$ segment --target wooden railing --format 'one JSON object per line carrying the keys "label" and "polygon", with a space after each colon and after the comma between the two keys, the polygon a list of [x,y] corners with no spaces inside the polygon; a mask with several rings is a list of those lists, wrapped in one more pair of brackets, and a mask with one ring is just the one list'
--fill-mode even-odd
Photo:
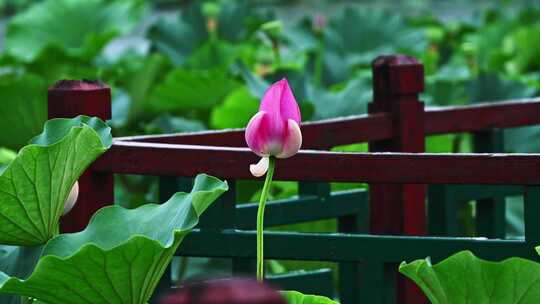
{"label": "wooden railing", "polygon": [[[424,109],[417,96],[423,89],[423,66],[413,58],[397,55],[380,57],[373,61],[374,100],[370,105],[369,114],[301,124],[304,141],[303,149],[296,156],[277,162],[276,179],[299,181],[299,197],[270,203],[267,208],[267,225],[272,226],[330,218],[338,219],[338,234],[271,232],[265,233],[266,257],[274,259],[326,261],[339,262],[340,292],[341,303],[422,303],[427,301],[417,287],[397,273],[397,262],[429,256],[436,261],[466,248],[485,258],[496,259],[517,256],[537,259],[532,246],[540,244],[540,228],[535,216],[540,213],[540,155],[490,153],[468,154],[425,154],[425,135],[471,132],[475,140],[475,152],[502,152],[498,135],[500,129],[540,124],[540,98],[450,107]],[[160,194],[164,198],[180,189],[189,188],[189,178],[203,172],[229,180],[231,190],[207,211],[199,228],[187,237],[179,255],[231,258],[233,273],[249,273],[254,271],[255,245],[254,225],[256,204],[237,204],[235,180],[253,179],[247,167],[258,160],[245,146],[243,129],[231,130],[115,138],[112,148],[93,164],[80,181],[81,191],[79,204],[63,222],[64,231],[80,230],[85,226],[92,213],[105,204],[113,203],[113,174],[136,174],[160,176]],[[66,82],[49,90],[49,117],[68,117],[83,114],[110,119],[110,90],[104,85],[96,83]],[[525,215],[525,240],[504,240],[504,195],[524,195]],[[455,228],[457,200],[477,200],[477,232],[485,239],[457,237]],[[286,287],[333,292],[331,286],[321,287],[322,282],[332,285],[331,276],[324,272],[315,272],[311,277],[315,285],[309,285],[310,275],[296,281],[290,277],[281,281]],[[361,189],[338,192],[330,192],[329,182],[369,182],[369,193]],[[369,142],[369,153],[345,153],[324,151],[336,146],[360,142]],[[170,276],[165,276],[161,288],[170,287]],[[425,187],[433,184],[427,196]],[[426,195],[429,207],[426,211]]]}

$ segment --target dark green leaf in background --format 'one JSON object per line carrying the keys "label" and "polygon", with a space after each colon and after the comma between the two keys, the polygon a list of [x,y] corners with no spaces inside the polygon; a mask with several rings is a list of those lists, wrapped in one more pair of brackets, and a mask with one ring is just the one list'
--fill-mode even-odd
{"label": "dark green leaf in background", "polygon": [[161,19],[151,27],[148,33],[148,37],[150,40],[155,51],[158,51],[168,56],[176,65],[180,65],[184,63],[186,59],[196,48],[203,41],[205,37],[198,36],[192,25],[186,23],[178,13],[174,19]]}
{"label": "dark green leaf in background", "polygon": [[369,86],[370,79],[364,78],[351,80],[343,89],[337,92],[328,91],[323,89],[312,86],[308,86],[307,97],[310,102],[314,104],[315,111],[312,120],[331,118],[342,116],[346,116],[367,113],[367,103],[372,100],[372,93],[370,85]]}
{"label": "dark green leaf in background", "polygon": [[47,89],[46,83],[40,78],[32,74],[18,75],[9,74],[0,76],[0,98],[1,102],[0,111],[0,131],[0,146],[6,147],[15,150],[17,150],[26,144],[28,140],[39,133],[47,118],[47,106],[45,97]]}
{"label": "dark green leaf in background", "polygon": [[222,102],[225,97],[239,85],[236,81],[230,78],[225,71],[219,70],[204,71],[198,70],[188,70],[179,68],[170,72],[166,77],[164,82],[156,86],[152,93],[150,107],[155,110],[160,111],[173,111],[200,110],[209,110],[214,106]]}
{"label": "dark green leaf in background", "polygon": [[145,2],[141,0],[136,1],[116,0],[111,1],[103,0],[87,0],[83,1],[71,0],[47,0],[36,4],[26,11],[15,16],[8,24],[6,34],[6,53],[25,61],[31,61],[45,49],[49,47],[56,47],[63,48],[69,55],[87,58],[91,58],[98,54],[106,43],[120,34],[130,31],[140,19],[145,10]]}
{"label": "dark green leaf in background", "polygon": [[242,87],[233,91],[227,96],[222,104],[212,109],[211,118],[211,126],[216,129],[235,128],[243,128],[247,126],[247,124],[253,115],[258,111],[259,105],[259,100],[251,95],[249,91],[246,87]]}
{"label": "dark green leaf in background", "polygon": [[346,8],[341,15],[331,19],[328,28],[325,32],[325,69],[330,73],[325,73],[325,83],[331,84],[344,81],[350,76],[350,66],[361,65],[368,66],[377,55],[400,52],[412,55],[422,52],[427,46],[427,40],[422,31],[406,24],[401,16],[389,13],[383,10],[371,9],[360,10],[351,8]]}

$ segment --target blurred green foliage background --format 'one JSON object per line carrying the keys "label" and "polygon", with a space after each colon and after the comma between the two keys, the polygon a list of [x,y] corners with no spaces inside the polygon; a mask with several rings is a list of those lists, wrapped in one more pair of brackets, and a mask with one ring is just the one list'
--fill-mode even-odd
{"label": "blurred green foliage background", "polygon": [[[540,88],[540,7],[533,1],[376,1],[268,1],[228,0],[186,1],[100,0],[0,0],[1,21],[0,86],[0,152],[0,164],[8,161],[30,138],[39,133],[46,118],[46,89],[60,79],[98,79],[111,86],[113,94],[113,127],[115,136],[193,131],[243,127],[257,110],[260,97],[271,82],[287,76],[301,106],[304,121],[365,113],[371,97],[371,60],[380,54],[401,53],[416,56],[425,64],[426,90],[422,98],[428,106],[465,104],[535,96]],[[156,201],[156,183],[148,177],[119,177],[118,200],[130,207],[147,200]],[[540,152],[540,128],[529,127],[506,130],[506,150],[510,152]],[[463,135],[451,134],[427,138],[427,149],[431,152],[466,152],[471,150],[470,137]],[[297,194],[296,183],[275,183],[272,198],[288,197]],[[239,200],[249,201],[256,197],[259,182],[243,182]],[[335,222],[325,222],[285,228],[299,230],[334,230]],[[520,219],[509,212],[515,233],[519,235]],[[352,145],[335,150],[363,151],[366,145]],[[334,185],[335,190],[359,185]],[[282,265],[273,265],[278,272]]]}

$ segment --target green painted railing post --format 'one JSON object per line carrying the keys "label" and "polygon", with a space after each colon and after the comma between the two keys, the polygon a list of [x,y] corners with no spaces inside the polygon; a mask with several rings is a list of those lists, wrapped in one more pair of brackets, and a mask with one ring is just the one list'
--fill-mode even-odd
{"label": "green painted railing post", "polygon": [[439,184],[441,185],[429,185],[428,190],[428,201],[429,205],[428,210],[428,227],[429,235],[438,236],[459,236],[460,231],[459,224],[459,205],[455,197],[453,189],[448,185]]}
{"label": "green painted railing post", "polygon": [[[361,280],[368,280],[367,276],[362,276],[362,265],[358,263],[341,262],[343,263],[339,263],[339,291],[340,299],[342,304],[348,304],[361,303],[360,296],[360,292]],[[366,204],[366,208],[363,213],[345,216],[338,218],[338,232],[343,233],[348,233],[352,234],[359,233],[366,233],[369,231],[367,226],[368,222],[369,211]]]}
{"label": "green painted railing post", "polygon": [[524,203],[524,212],[525,234],[525,239],[527,243],[531,245],[531,251],[535,247],[540,245],[540,221],[537,219],[540,214],[540,185],[535,186],[529,186],[525,188]]}
{"label": "green painted railing post", "polygon": [[199,225],[197,227],[203,230],[213,230],[217,232],[223,229],[232,229],[235,227],[236,209],[236,185],[235,181],[229,181],[228,179],[229,190],[219,197],[204,213],[201,217]]}
{"label": "green painted railing post", "polygon": [[[236,216],[237,188],[236,181],[232,180],[228,180],[229,190],[219,197],[217,201],[213,203],[203,215],[199,227],[203,230],[211,230],[217,233],[224,229],[235,229],[236,221]],[[230,272],[233,276],[238,275],[255,275],[256,267],[256,263],[254,259],[232,258],[230,261]],[[252,243],[252,248],[256,248],[256,244]]]}
{"label": "green painted railing post", "polygon": [[[505,207],[506,207],[505,197],[501,196],[496,196],[486,199],[479,199],[476,203],[476,235],[491,238],[499,238],[504,239],[506,235]],[[495,129],[474,133],[474,153],[497,153],[504,152],[504,138],[502,130]]]}
{"label": "green painted railing post", "polygon": [[[325,201],[329,198],[331,191],[331,187],[330,183],[314,182],[299,182],[298,185],[298,192],[300,197],[305,196],[316,196]],[[344,265],[340,264],[339,269],[339,278],[340,282],[341,282],[346,275],[348,280],[355,282],[357,281],[357,277],[351,276],[347,276],[347,273],[350,270],[344,270],[342,273],[343,266]],[[352,303],[343,298],[341,293],[344,289],[343,290],[343,285],[344,284],[340,283],[340,292],[341,303],[344,304]],[[338,227],[341,224],[338,218]],[[353,262],[351,266],[356,267]],[[331,296],[330,294],[326,296]]]}

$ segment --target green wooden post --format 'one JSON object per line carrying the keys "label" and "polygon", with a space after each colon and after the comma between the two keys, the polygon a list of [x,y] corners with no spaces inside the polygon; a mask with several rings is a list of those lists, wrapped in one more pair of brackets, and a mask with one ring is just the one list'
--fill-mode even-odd
{"label": "green wooden post", "polygon": [[[505,208],[506,204],[504,196],[495,196],[491,198],[477,200],[476,205],[476,235],[491,238],[505,238],[506,234]],[[504,139],[502,130],[493,129],[491,130],[474,133],[474,149],[475,153],[491,153],[504,152]]]}
{"label": "green wooden post", "polygon": [[[236,220],[236,205],[237,195],[236,182],[233,180],[228,180],[229,190],[219,197],[217,201],[212,204],[205,212],[202,216],[198,227],[203,231],[209,231],[217,233],[225,229],[234,229]],[[254,275],[256,270],[256,265],[255,260],[251,259],[235,258],[231,258],[231,274],[237,276]],[[252,248],[256,248],[256,243],[251,244]]]}
{"label": "green wooden post", "polygon": [[[352,262],[343,262],[339,264],[339,291],[340,299],[342,304],[347,304],[360,303],[360,295],[361,277],[362,271],[361,264]],[[338,231],[341,233],[353,233],[368,232],[368,227],[360,222],[360,215],[350,215],[338,218]],[[366,209],[362,217],[366,218],[370,215],[367,209],[367,204],[365,204]],[[370,279],[364,275],[362,280],[366,280]],[[367,220],[363,222],[366,224]],[[360,228],[364,225],[363,229]]]}
{"label": "green wooden post", "polygon": [[361,269],[361,285],[359,289],[360,295],[360,299],[357,303],[393,304],[396,302],[395,277],[393,269],[382,261],[370,260],[369,263],[362,264]]}
{"label": "green wooden post", "polygon": [[[325,200],[330,196],[331,188],[330,183],[306,182],[299,182],[298,188],[299,196],[312,196],[314,195],[324,200]],[[339,266],[340,295],[342,304],[355,303],[358,302],[348,302],[347,295],[344,299],[342,292],[344,293],[348,291],[346,288],[342,288],[346,285],[341,282],[346,282],[346,280],[350,280],[349,284],[353,284],[358,281],[357,278],[351,270],[353,270],[358,267],[353,263],[340,263]],[[343,217],[338,220],[338,228],[339,232],[343,232],[339,229],[344,228],[349,228],[344,226]],[[354,285],[358,287],[358,284]]]}
{"label": "green wooden post", "polygon": [[223,229],[230,229],[234,228],[236,213],[236,185],[235,181],[227,181],[229,186],[229,190],[219,197],[204,213],[201,217],[198,227],[202,230],[207,230],[220,231]]}
{"label": "green wooden post", "polygon": [[524,212],[525,234],[525,239],[527,243],[531,245],[531,250],[536,246],[540,245],[540,221],[538,220],[538,216],[540,213],[540,186],[530,186],[525,188],[524,203]]}
{"label": "green wooden post", "polygon": [[436,185],[430,185],[428,189],[428,227],[429,235],[438,236],[459,236],[458,205],[455,198],[454,193],[449,185],[438,184]]}
{"label": "green wooden post", "polygon": [[[228,181],[229,190],[220,197],[204,214],[208,213],[208,215],[204,215],[200,225],[201,230],[210,229],[217,231],[224,229],[235,229],[236,225],[237,209],[236,211],[237,191],[236,181]],[[233,276],[255,276],[256,270],[256,259],[236,258],[231,259],[231,272]],[[256,248],[256,243],[250,244],[251,248]]]}
{"label": "green wooden post", "polygon": [[[429,199],[428,218],[429,235],[442,236],[461,236],[459,217],[459,211],[461,204],[467,201],[476,199],[476,235],[491,238],[504,238],[506,233],[505,226],[505,194],[503,190],[507,188],[496,187],[501,193],[495,194],[492,186],[478,185],[430,185],[428,195]],[[503,152],[504,143],[504,139],[502,130],[493,129],[474,133],[474,153],[494,153]]]}

